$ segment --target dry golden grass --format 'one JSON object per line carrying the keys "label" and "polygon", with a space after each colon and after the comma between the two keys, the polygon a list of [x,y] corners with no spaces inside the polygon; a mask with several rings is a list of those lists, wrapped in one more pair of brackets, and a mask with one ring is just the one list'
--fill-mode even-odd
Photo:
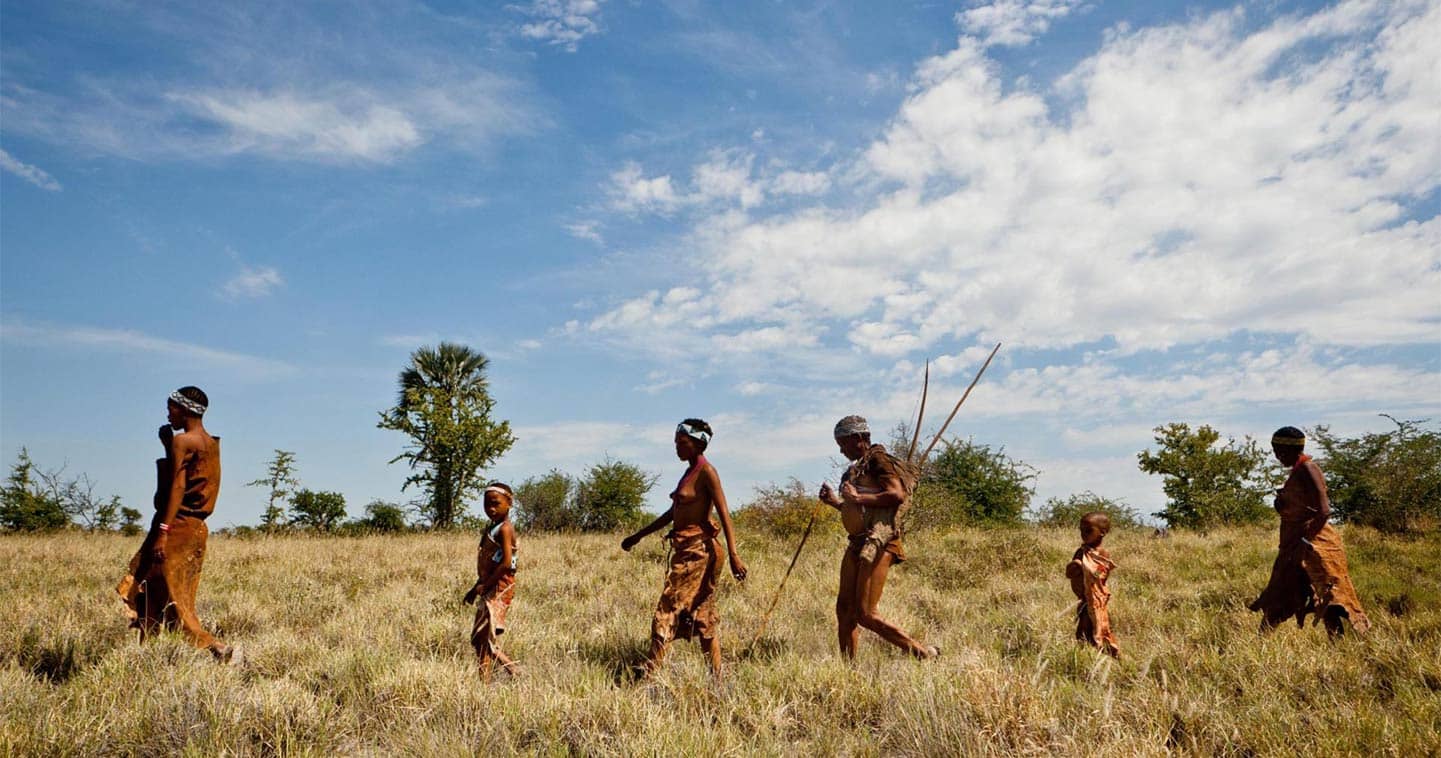
{"label": "dry golden grass", "polygon": [[0,622],[0,749],[5,755],[186,754],[460,754],[464,753],[699,754],[1218,754],[1371,753],[1412,756],[1441,752],[1441,537],[1398,541],[1364,530],[1345,531],[1355,579],[1375,626],[1369,637],[1328,644],[1322,629],[1289,625],[1263,638],[1245,606],[1264,583],[1274,551],[1272,531],[1242,530],[1154,539],[1142,533],[1114,533],[1107,543],[1121,565],[1113,581],[1113,615],[1126,659],[1118,664],[1072,643],[1071,597],[1061,571],[1077,541],[1069,529],[920,534],[908,544],[913,559],[894,573],[882,611],[925,641],[944,646],[942,659],[922,664],[905,660],[867,633],[858,665],[846,665],[835,653],[832,605],[841,540],[821,535],[808,547],[761,645],[743,653],[793,547],[755,535],[742,540],[752,579],[744,588],[726,578],[720,600],[729,681],[713,687],[695,645],[677,644],[666,672],[650,685],[624,681],[625,668],[642,654],[663,572],[664,546],[655,538],[625,555],[616,536],[521,536],[522,566],[506,649],[525,667],[523,678],[484,686],[475,677],[467,637],[471,610],[458,600],[473,578],[473,536],[427,535],[349,539],[213,539],[200,593],[200,616],[243,650],[244,663],[226,669],[172,637],[141,647],[126,630],[111,589],[138,539],[78,534],[0,538],[0,573],[9,610]]}

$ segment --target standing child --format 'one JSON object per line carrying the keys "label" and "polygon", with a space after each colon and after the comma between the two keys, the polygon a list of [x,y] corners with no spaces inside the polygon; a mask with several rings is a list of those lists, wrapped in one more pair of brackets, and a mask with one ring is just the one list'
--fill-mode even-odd
{"label": "standing child", "polygon": [[491,523],[481,537],[477,559],[477,581],[463,599],[467,605],[479,599],[470,640],[478,658],[479,672],[483,681],[490,681],[494,663],[498,661],[504,671],[515,677],[518,672],[515,663],[500,650],[498,637],[506,630],[505,618],[515,595],[516,541],[514,527],[509,517],[513,502],[513,492],[508,485],[496,482],[489,485],[484,492],[484,510]]}
{"label": "standing child", "polygon": [[1079,526],[1082,543],[1065,569],[1073,591],[1078,599],[1076,639],[1092,645],[1119,660],[1120,654],[1109,620],[1108,605],[1111,594],[1105,583],[1116,565],[1101,544],[1111,526],[1109,517],[1101,512],[1090,512],[1081,517]]}

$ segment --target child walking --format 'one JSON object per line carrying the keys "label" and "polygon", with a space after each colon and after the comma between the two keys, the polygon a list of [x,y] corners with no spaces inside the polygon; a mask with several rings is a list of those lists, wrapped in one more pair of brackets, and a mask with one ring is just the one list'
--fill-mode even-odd
{"label": "child walking", "polygon": [[1078,600],[1076,639],[1088,643],[1119,660],[1120,653],[1110,622],[1107,608],[1111,594],[1106,585],[1108,577],[1116,565],[1101,544],[1111,527],[1109,517],[1102,512],[1090,512],[1081,517],[1079,525],[1082,543],[1066,568],[1066,575]]}
{"label": "child walking", "polygon": [[484,492],[484,510],[491,523],[481,537],[477,559],[477,581],[465,595],[464,602],[468,605],[479,599],[471,635],[471,642],[477,655],[479,672],[483,681],[490,681],[494,664],[498,661],[503,670],[513,676],[519,673],[515,663],[499,649],[499,636],[505,632],[507,613],[515,595],[516,553],[515,530],[509,517],[513,502],[513,491],[508,485],[497,482],[489,485]]}

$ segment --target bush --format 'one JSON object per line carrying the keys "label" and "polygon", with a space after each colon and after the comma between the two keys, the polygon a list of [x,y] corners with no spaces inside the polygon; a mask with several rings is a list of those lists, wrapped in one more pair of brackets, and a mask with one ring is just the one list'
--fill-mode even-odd
{"label": "bush", "polygon": [[1110,518],[1113,528],[1134,528],[1142,525],[1139,513],[1127,506],[1124,502],[1104,497],[1089,491],[1073,494],[1064,499],[1056,497],[1049,498],[1031,517],[1037,525],[1057,527],[1078,527],[1081,517],[1092,512],[1102,512]]}
{"label": "bush", "polygon": [[913,496],[907,524],[912,529],[945,527],[970,524],[1002,525],[1019,523],[1034,493],[1031,483],[1037,475],[1036,468],[1005,455],[1003,447],[995,449],[971,440],[959,441],[951,440],[929,461]]}
{"label": "bush", "polygon": [[649,518],[643,509],[646,494],[652,489],[659,477],[649,475],[633,464],[607,458],[603,462],[593,465],[576,486],[575,502],[577,514],[577,527],[584,531],[609,531],[632,528],[643,525]]}
{"label": "bush", "polygon": [[292,523],[322,531],[330,531],[343,520],[346,514],[344,496],[337,492],[313,491],[309,489],[301,489],[293,496],[291,503]]}
{"label": "bush", "polygon": [[736,527],[748,531],[760,531],[784,538],[799,537],[814,513],[815,519],[814,531],[840,531],[840,520],[838,511],[821,503],[814,493],[808,493],[802,481],[792,478],[785,485],[769,484],[756,487],[754,496],[746,505],[735,512],[734,519]]}
{"label": "bush", "polygon": [[38,470],[23,446],[0,495],[0,527],[14,531],[42,531],[63,529],[71,523],[71,519],[59,497],[45,489],[42,485],[45,473]]}
{"label": "bush", "polygon": [[1311,434],[1319,449],[1318,463],[1325,472],[1333,513],[1338,520],[1371,526],[1383,531],[1398,533],[1421,532],[1441,524],[1441,433],[1420,428],[1423,421],[1400,421],[1387,416],[1398,428],[1387,432],[1366,434],[1355,438],[1336,437],[1324,426],[1317,426]]}
{"label": "bush", "polygon": [[407,527],[405,509],[397,504],[377,499],[371,502],[365,506],[366,517],[357,521],[356,524],[366,531],[377,533],[397,533],[405,531]]}
{"label": "bush", "polygon": [[1268,499],[1283,479],[1271,464],[1271,456],[1249,437],[1239,444],[1234,438],[1219,446],[1220,432],[1205,424],[1193,431],[1185,423],[1171,423],[1154,429],[1154,439],[1160,449],[1156,452],[1146,450],[1138,454],[1138,465],[1142,471],[1163,476],[1163,490],[1169,499],[1165,508],[1154,515],[1174,528],[1204,529],[1216,526],[1264,523],[1274,518]]}
{"label": "bush", "polygon": [[575,505],[576,483],[569,475],[554,469],[541,477],[529,477],[515,488],[515,499],[518,504],[514,519],[519,527],[526,531],[542,531],[555,532],[580,529],[579,513]]}

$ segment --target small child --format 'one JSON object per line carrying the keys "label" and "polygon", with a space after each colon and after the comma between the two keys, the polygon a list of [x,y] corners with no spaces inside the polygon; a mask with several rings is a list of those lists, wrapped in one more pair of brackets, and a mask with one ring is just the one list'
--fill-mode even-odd
{"label": "small child", "polygon": [[1107,607],[1110,597],[1106,582],[1116,565],[1101,544],[1111,526],[1109,517],[1102,512],[1086,513],[1080,520],[1079,527],[1083,544],[1079,548],[1066,568],[1066,575],[1070,581],[1072,590],[1078,599],[1076,639],[1091,644],[1119,661],[1120,653],[1110,623]]}
{"label": "small child", "polygon": [[515,595],[516,545],[515,531],[509,516],[513,502],[513,492],[508,485],[495,481],[484,490],[484,512],[492,523],[481,536],[477,558],[477,581],[465,596],[463,602],[468,605],[479,599],[471,635],[471,642],[477,655],[480,675],[483,681],[490,681],[493,665],[498,661],[504,671],[514,677],[518,672],[515,663],[499,649],[498,638],[506,629],[505,618]]}

